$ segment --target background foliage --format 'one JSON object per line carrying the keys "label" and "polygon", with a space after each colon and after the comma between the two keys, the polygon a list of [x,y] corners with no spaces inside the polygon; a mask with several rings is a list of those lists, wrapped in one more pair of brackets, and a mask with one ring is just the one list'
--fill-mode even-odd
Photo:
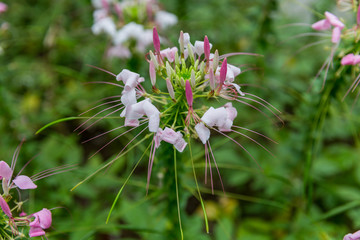
{"label": "background foliage", "polygon": [[[261,138],[256,139],[273,151],[276,159],[247,139],[240,140],[260,163],[261,169],[240,149],[221,138],[214,141],[215,153],[225,184],[226,196],[222,193],[220,184],[216,180],[214,196],[209,185],[203,185],[203,162],[201,145],[192,146],[197,160],[197,171],[210,222],[210,234],[206,234],[200,204],[192,194],[195,189],[190,163],[186,156],[178,160],[183,172],[181,195],[182,214],[185,239],[341,239],[347,233],[360,229],[359,154],[359,104],[350,95],[344,102],[340,101],[351,81],[348,77],[337,77],[330,71],[327,83],[330,87],[321,92],[322,77],[313,79],[330,51],[320,45],[298,52],[303,46],[318,40],[313,37],[293,37],[299,34],[311,31],[310,27],[286,25],[290,23],[312,23],[322,17],[318,14],[335,9],[335,1],[247,0],[196,1],[190,0],[165,0],[161,3],[167,11],[175,13],[179,18],[179,24],[161,35],[176,45],[179,31],[189,32],[192,40],[202,40],[205,34],[220,52],[251,52],[263,54],[265,58],[233,57],[230,62],[257,68],[240,75],[237,80],[274,105],[283,112],[284,125],[243,105],[238,108],[242,126],[264,133],[280,144],[273,144]],[[140,151],[132,151],[105,172],[71,192],[69,190],[85,177],[99,168],[100,164],[112,157],[131,139],[131,135],[121,138],[93,157],[89,158],[94,152],[117,135],[82,144],[85,139],[120,125],[116,119],[105,120],[80,135],[73,131],[82,121],[76,120],[59,123],[36,135],[36,131],[49,122],[65,117],[76,116],[90,107],[96,101],[104,97],[120,94],[120,89],[107,85],[85,84],[92,81],[113,81],[113,77],[88,66],[89,64],[106,69],[116,74],[125,68],[136,70],[148,79],[147,67],[142,55],[128,62],[117,59],[105,59],[104,53],[109,41],[105,36],[94,36],[91,31],[93,9],[89,1],[83,0],[74,1],[66,0],[49,1],[19,0],[7,1],[8,11],[0,16],[0,20],[8,22],[9,27],[0,31],[0,43],[4,51],[0,58],[0,105],[1,159],[9,162],[16,147],[24,136],[27,140],[20,154],[18,169],[34,155],[39,154],[26,169],[26,174],[30,175],[45,169],[66,164],[80,164],[77,170],[47,178],[38,182],[38,189],[22,196],[29,199],[26,204],[27,212],[34,212],[43,208],[62,207],[53,210],[53,228],[48,235],[49,239],[167,239],[164,233],[178,223],[169,222],[166,216],[167,200],[161,191],[161,162],[155,168],[150,193],[146,196],[146,161],[135,171],[117,205],[109,223],[105,224],[106,217],[117,192],[147,145],[140,146]]]}

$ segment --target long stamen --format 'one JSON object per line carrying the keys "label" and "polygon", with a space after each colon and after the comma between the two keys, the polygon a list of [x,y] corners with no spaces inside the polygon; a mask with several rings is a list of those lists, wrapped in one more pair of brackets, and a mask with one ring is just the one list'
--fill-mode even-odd
{"label": "long stamen", "polygon": [[111,140],[103,146],[88,158],[91,159],[93,157],[99,152],[114,141],[122,136],[127,133],[145,124],[147,122],[143,122],[145,123],[141,124],[138,126],[132,128],[119,135]]}
{"label": "long stamen", "polygon": [[102,106],[108,104],[112,103],[119,102],[122,100],[120,99],[116,100],[115,100],[103,103],[96,106],[78,115],[80,116],[84,115],[86,113]]}
{"label": "long stamen", "polygon": [[[124,104],[120,103],[102,110],[97,113],[91,117],[83,123],[80,125],[75,129],[74,128],[74,132],[76,131],[92,119],[103,112],[104,112],[110,109],[123,105]],[[78,133],[81,134],[81,133],[82,132]]]}
{"label": "long stamen", "polygon": [[270,138],[258,132],[254,131],[253,130],[238,126],[234,125],[231,127],[239,128],[244,130],[249,131],[258,135],[267,139],[272,142],[276,144],[277,144],[279,143]]}
{"label": "long stamen", "polygon": [[224,187],[220,172],[215,159],[213,152],[211,148],[210,141],[207,142],[207,143],[209,147],[210,152],[214,162],[214,164],[218,173],[219,178],[222,188],[222,189],[224,193],[224,196],[225,194],[226,196]]}

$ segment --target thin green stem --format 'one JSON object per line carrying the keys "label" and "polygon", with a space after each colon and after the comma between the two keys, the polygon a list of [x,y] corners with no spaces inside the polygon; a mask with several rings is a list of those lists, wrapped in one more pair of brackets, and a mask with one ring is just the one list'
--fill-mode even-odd
{"label": "thin green stem", "polygon": [[209,233],[209,230],[208,219],[205,207],[203,200],[201,196],[200,190],[197,179],[196,174],[194,163],[193,154],[192,156],[191,142],[190,135],[188,135],[188,142],[191,161],[192,165],[192,169],[195,182],[198,195],[198,197],[200,201],[204,216],[205,225],[206,229],[206,232]]}
{"label": "thin green stem", "polygon": [[177,207],[179,223],[180,232],[181,236],[181,240],[183,240],[184,239],[183,234],[181,218],[180,211],[180,207],[179,194],[178,187],[177,172],[176,155],[176,151],[175,147],[173,147],[174,151],[174,169],[175,175],[174,173],[175,181],[176,191]]}

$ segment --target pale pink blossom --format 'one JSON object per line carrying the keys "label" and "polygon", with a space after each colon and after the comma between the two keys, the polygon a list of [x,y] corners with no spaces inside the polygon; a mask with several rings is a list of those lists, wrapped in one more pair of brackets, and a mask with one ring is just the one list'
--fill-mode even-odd
{"label": "pale pink blossom", "polygon": [[315,30],[320,31],[328,30],[331,29],[331,25],[333,27],[332,34],[332,42],[335,43],[340,43],[341,33],[342,29],[346,26],[339,20],[339,18],[333,14],[329,12],[325,12],[325,15],[326,19],[321,20],[312,24],[312,28]]}
{"label": "pale pink blossom", "polygon": [[195,125],[195,129],[197,133],[199,138],[202,142],[205,145],[208,140],[210,137],[210,131],[204,124],[204,123],[200,122],[202,123],[199,123]]}
{"label": "pale pink blossom", "polygon": [[356,65],[360,63],[360,55],[355,55],[351,53],[352,54],[348,54],[342,58],[341,63],[343,65]]}
{"label": "pale pink blossom", "polygon": [[155,21],[156,23],[161,29],[165,29],[176,24],[178,21],[178,20],[177,16],[171,13],[164,11],[158,11],[155,16]]}
{"label": "pale pink blossom", "polygon": [[45,208],[42,209],[42,210],[38,212],[31,215],[29,216],[31,217],[35,217],[35,218],[29,225],[30,227],[29,236],[32,237],[42,236],[46,234],[45,233],[44,229],[46,229],[50,227],[52,222],[52,216],[51,211]]}
{"label": "pale pink blossom", "polygon": [[352,234],[353,233],[350,233],[344,236],[343,240],[360,240],[360,230],[356,232]]}
{"label": "pale pink blossom", "polygon": [[7,193],[8,189],[13,188],[13,184],[17,187],[21,189],[34,189],[38,187],[33,183],[32,179],[24,175],[22,175],[16,176],[14,180],[12,182],[11,180],[13,173],[13,171],[6,162],[2,161],[0,161],[0,176],[3,182],[3,188],[6,187],[6,189],[2,189]]}
{"label": "pale pink blossom", "polygon": [[172,129],[167,127],[163,130],[159,128],[157,134],[156,139],[157,137],[156,144],[157,148],[159,146],[161,141],[164,141],[174,145],[174,146],[179,152],[183,152],[187,144],[187,142],[183,139],[183,135],[179,132],[181,131],[176,132]]}
{"label": "pale pink blossom", "polygon": [[125,126],[139,126],[139,119],[143,117],[145,115],[148,117],[149,121],[149,131],[152,132],[157,132],[157,131],[159,127],[160,117],[160,113],[156,107],[150,102],[150,99],[146,99],[142,101],[141,102],[130,105],[127,108],[125,116]]}
{"label": "pale pink blossom", "polygon": [[7,11],[7,4],[6,4],[2,2],[0,2],[0,13],[2,13],[6,11]]}
{"label": "pale pink blossom", "polygon": [[171,48],[167,48],[163,50],[160,51],[161,57],[164,58],[168,58],[166,59],[170,62],[173,62],[175,60],[175,56],[178,51],[177,47],[173,47]]}

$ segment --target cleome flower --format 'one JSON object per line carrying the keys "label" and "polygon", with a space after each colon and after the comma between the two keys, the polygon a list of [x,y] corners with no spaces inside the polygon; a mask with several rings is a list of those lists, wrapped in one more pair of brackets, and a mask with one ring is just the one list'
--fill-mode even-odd
{"label": "cleome flower", "polygon": [[344,240],[359,240],[360,238],[360,231],[356,231],[358,232],[346,234],[343,239]]}
{"label": "cleome flower", "polygon": [[146,49],[152,42],[152,31],[150,26],[155,25],[162,29],[168,28],[176,24],[178,20],[175,15],[162,10],[156,0],[141,0],[137,1],[127,0],[120,1],[112,0],[93,0],[92,3],[96,10],[94,12],[94,23],[91,29],[95,35],[104,34],[109,36],[113,44],[107,51],[107,56],[109,57],[130,58],[134,53],[144,53]]}
{"label": "cleome flower", "polygon": [[[210,137],[214,134],[224,136],[241,148],[253,158],[249,152],[229,134],[241,136],[249,139],[260,146],[271,154],[269,150],[254,139],[238,131],[240,130],[247,131],[269,139],[263,135],[249,129],[234,125],[237,115],[237,111],[233,104],[241,103],[265,114],[255,104],[262,106],[280,119],[277,114],[278,110],[261,98],[253,94],[242,91],[241,86],[236,80],[237,76],[241,74],[241,68],[227,63],[227,57],[235,55],[244,55],[248,53],[234,53],[220,56],[217,50],[211,52],[212,45],[206,35],[203,41],[196,41],[192,44],[188,33],[180,32],[179,43],[179,48],[175,47],[161,49],[160,39],[154,27],[153,32],[154,51],[147,53],[149,68],[149,79],[142,77],[137,73],[124,69],[118,75],[102,70],[116,77],[119,84],[108,82],[100,82],[117,86],[122,89],[121,96],[112,96],[105,99],[113,98],[118,99],[102,103],[86,112],[108,104],[115,104],[95,114],[79,126],[76,130],[93,120],[100,114],[107,111],[111,112],[99,118],[80,131],[81,133],[101,120],[113,114],[119,114],[124,120],[124,124],[116,128],[86,140],[87,142],[124,127],[133,127],[116,137],[95,152],[93,156],[113,141],[138,127],[141,131],[121,150],[118,156],[137,138],[147,129],[152,139],[150,150],[148,173],[148,182],[149,182],[156,151],[163,143],[172,145],[180,153],[184,151],[190,143],[190,139],[199,139],[204,146],[206,163],[211,167],[211,158],[217,168],[210,142]],[[210,105],[219,101],[222,106],[216,108]]]}
{"label": "cleome flower", "polygon": [[[329,36],[331,36],[331,41],[332,45],[330,54],[318,72],[316,76],[316,79],[325,68],[325,73],[322,87],[324,87],[329,69],[332,64],[334,57],[336,52],[339,47],[342,34],[342,31],[345,27],[344,23],[340,21],[338,17],[331,13],[326,11],[325,14],[325,19],[320,20],[311,25],[312,28],[317,31],[327,31],[332,30],[331,35],[324,33],[326,34],[319,34],[319,36],[323,36],[327,38]],[[308,45],[316,45],[314,44],[322,43],[322,41],[320,41],[320,42]]]}
{"label": "cleome flower", "polygon": [[[51,226],[52,218],[50,210],[45,208],[38,212],[29,215],[24,212],[22,208],[24,202],[20,199],[21,197],[20,190],[35,189],[38,187],[34,182],[43,178],[63,172],[72,170],[75,165],[67,165],[43,171],[31,177],[24,175],[20,175],[24,169],[32,160],[32,159],[26,163],[17,175],[13,179],[13,175],[16,164],[23,141],[22,141],[15,151],[10,167],[5,161],[0,161],[0,179],[2,182],[2,190],[3,194],[0,194],[0,205],[2,212],[0,210],[0,215],[3,215],[0,221],[0,225],[3,229],[2,234],[3,239],[14,239],[25,237],[24,231],[27,231],[27,227],[29,227],[29,237],[45,236],[45,232],[44,229],[48,229]],[[19,198],[15,201],[11,191],[12,188],[17,188]],[[15,206],[10,208],[9,204]]]}

